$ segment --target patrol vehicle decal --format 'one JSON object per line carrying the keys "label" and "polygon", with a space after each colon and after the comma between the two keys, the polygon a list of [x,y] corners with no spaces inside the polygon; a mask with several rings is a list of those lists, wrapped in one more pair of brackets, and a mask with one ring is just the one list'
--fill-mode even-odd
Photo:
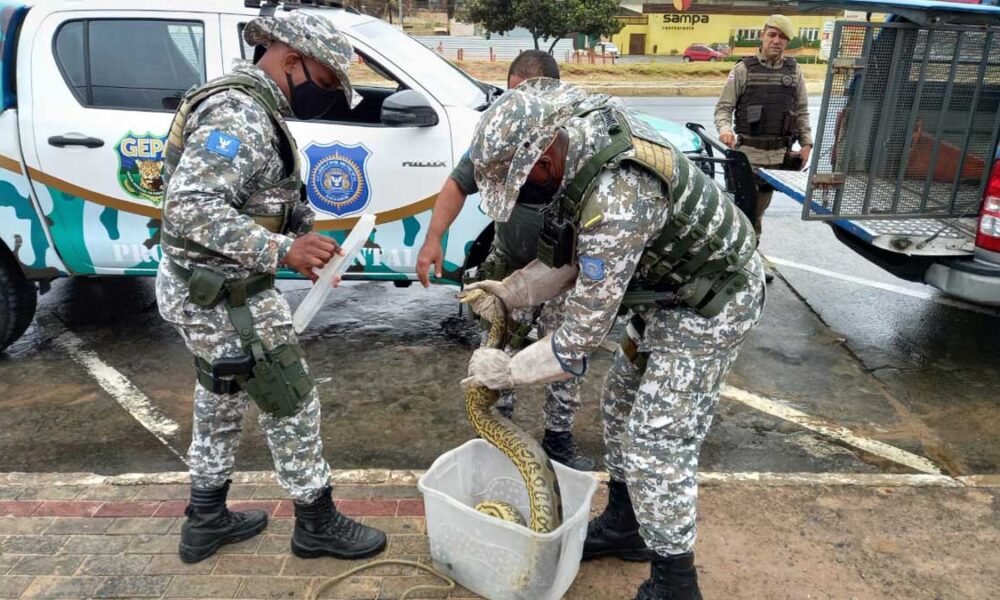
{"label": "patrol vehicle decal", "polygon": [[46,256],[49,246],[45,231],[26,190],[20,190],[20,182],[0,172],[0,219],[5,223],[2,239],[21,264],[33,269],[43,269],[47,266]]}
{"label": "patrol vehicle decal", "polygon": [[158,136],[148,132],[140,136],[130,131],[114,146],[119,159],[118,180],[123,191],[133,198],[149,201],[155,206],[159,206],[163,200],[164,187],[161,175],[166,135]]}
{"label": "patrol vehicle decal", "polygon": [[309,168],[306,183],[308,199],[313,208],[322,213],[343,216],[357,214],[368,206],[371,196],[370,184],[367,173],[367,161],[371,154],[370,150],[362,144],[358,144],[349,146],[337,142],[327,145],[312,143],[304,148],[304,153],[308,160]]}
{"label": "patrol vehicle decal", "polygon": [[[21,202],[28,194],[28,182],[17,160],[0,154],[0,181],[9,180],[18,188],[18,213],[13,220],[3,219],[8,225],[17,221],[18,227],[10,225],[0,230],[0,236],[12,249],[18,237],[21,241],[19,259],[31,266],[57,269],[59,274],[98,274],[153,275],[162,256],[158,236],[160,209],[149,204],[141,204],[105,195],[73,184],[33,168],[27,170],[35,186],[44,219],[59,242],[59,255],[37,234],[45,232],[43,222],[36,217],[30,204]],[[413,271],[421,231],[429,225],[436,194],[399,208],[377,213],[378,228],[357,262],[363,267],[364,278],[376,280],[406,280]],[[357,217],[335,218],[319,214],[315,229],[336,239],[344,237],[357,221]],[[448,271],[456,270],[464,260],[463,248],[449,248],[445,266]],[[489,222],[474,215],[473,223],[464,222],[472,211],[463,211],[455,225],[481,231]],[[283,278],[299,276],[283,271],[278,275]],[[22,210],[29,212],[27,219],[17,218]],[[0,202],[0,218],[5,210],[5,202]]]}
{"label": "patrol vehicle decal", "polygon": [[21,167],[19,162],[4,156],[0,155],[0,168],[10,171],[17,174],[23,174]]}

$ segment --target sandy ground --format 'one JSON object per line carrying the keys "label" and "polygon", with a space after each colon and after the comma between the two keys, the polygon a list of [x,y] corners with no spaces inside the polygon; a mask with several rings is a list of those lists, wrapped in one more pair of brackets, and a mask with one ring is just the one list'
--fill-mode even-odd
{"label": "sandy ground", "polygon": [[[702,487],[700,500],[699,533],[696,560],[705,599],[849,599],[864,600],[887,599],[914,600],[987,599],[1000,598],[1000,490],[959,488],[797,487],[763,488],[759,486],[725,484]],[[630,598],[647,573],[648,566],[609,559],[585,564],[566,599]],[[593,505],[603,506],[604,498],[597,498]]]}

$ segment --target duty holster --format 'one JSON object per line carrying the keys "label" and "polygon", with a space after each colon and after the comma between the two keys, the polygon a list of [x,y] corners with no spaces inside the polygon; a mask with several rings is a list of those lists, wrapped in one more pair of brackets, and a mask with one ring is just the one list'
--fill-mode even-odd
{"label": "duty holster", "polygon": [[303,364],[304,353],[299,344],[283,344],[267,351],[255,327],[248,302],[249,298],[274,286],[274,276],[262,273],[238,280],[227,280],[221,273],[206,267],[196,267],[189,271],[171,262],[171,270],[188,282],[190,302],[205,308],[213,307],[225,300],[227,313],[238,335],[245,354],[241,356],[220,358],[212,362],[196,357],[195,362],[198,379],[202,386],[216,394],[233,394],[245,389],[262,411],[278,418],[285,418],[298,413],[316,384]]}

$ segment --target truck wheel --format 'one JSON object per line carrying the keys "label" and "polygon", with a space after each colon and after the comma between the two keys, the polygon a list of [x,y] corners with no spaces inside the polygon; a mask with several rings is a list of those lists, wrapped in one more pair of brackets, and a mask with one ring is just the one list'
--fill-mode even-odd
{"label": "truck wheel", "polygon": [[0,248],[0,353],[21,336],[29,326],[34,316],[37,305],[37,289],[34,283],[26,279],[11,255]]}

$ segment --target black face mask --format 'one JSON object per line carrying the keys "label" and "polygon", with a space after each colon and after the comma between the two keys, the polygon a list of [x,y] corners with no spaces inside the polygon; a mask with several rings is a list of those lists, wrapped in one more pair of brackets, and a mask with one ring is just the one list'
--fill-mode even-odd
{"label": "black face mask", "polygon": [[298,118],[304,120],[310,120],[318,118],[325,114],[337,99],[338,95],[343,93],[339,90],[326,90],[315,83],[303,60],[302,66],[306,76],[306,81],[297,85],[293,85],[291,75],[286,73],[286,77],[290,92],[290,104],[293,114]]}
{"label": "black face mask", "polygon": [[527,181],[521,188],[516,202],[528,205],[542,205],[550,203],[553,199],[559,187],[559,182],[551,180],[544,184],[538,184],[533,182]]}

